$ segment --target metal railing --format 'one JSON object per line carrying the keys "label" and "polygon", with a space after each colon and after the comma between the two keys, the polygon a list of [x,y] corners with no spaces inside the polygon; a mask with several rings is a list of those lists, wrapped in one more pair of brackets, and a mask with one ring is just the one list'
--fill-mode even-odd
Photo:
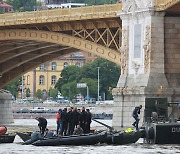
{"label": "metal railing", "polygon": [[122,5],[120,4],[114,4],[110,5],[104,5],[94,6],[90,6],[75,8],[66,8],[62,9],[62,8],[50,10],[35,11],[29,12],[21,12],[11,13],[1,14],[0,17],[0,26],[10,25],[29,24],[37,23],[41,23],[45,21],[63,21],[65,17],[66,18],[69,18],[69,20],[73,20],[73,18],[77,17],[81,17],[81,16],[85,17],[91,15],[101,15],[110,14],[114,13],[119,12],[122,10]]}

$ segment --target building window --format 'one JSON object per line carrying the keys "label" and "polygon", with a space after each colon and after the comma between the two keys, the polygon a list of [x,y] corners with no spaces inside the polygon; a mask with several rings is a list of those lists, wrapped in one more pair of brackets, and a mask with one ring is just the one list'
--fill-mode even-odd
{"label": "building window", "polygon": [[44,85],[44,76],[42,74],[39,78],[39,85]]}
{"label": "building window", "polygon": [[64,62],[64,68],[68,66],[68,63],[66,62]]}
{"label": "building window", "polygon": [[52,69],[53,71],[57,70],[57,66],[56,62],[52,62]]}
{"label": "building window", "polygon": [[27,85],[30,85],[30,75],[28,75],[27,78]]}
{"label": "building window", "polygon": [[56,83],[56,76],[54,74],[51,78],[51,85],[55,85]]}
{"label": "building window", "polygon": [[81,65],[78,61],[76,64],[77,67],[80,67]]}
{"label": "building window", "polygon": [[45,65],[43,64],[41,65],[40,65],[39,69],[42,70],[46,69],[45,68]]}

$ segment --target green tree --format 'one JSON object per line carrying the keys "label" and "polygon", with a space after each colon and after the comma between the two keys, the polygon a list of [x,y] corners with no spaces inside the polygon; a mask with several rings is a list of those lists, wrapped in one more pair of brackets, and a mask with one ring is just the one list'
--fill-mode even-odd
{"label": "green tree", "polygon": [[16,11],[33,11],[36,5],[36,0],[7,0],[7,3],[12,5],[15,12]]}
{"label": "green tree", "polygon": [[17,98],[18,92],[21,90],[19,89],[21,82],[21,78],[19,78],[12,81],[12,82],[8,84],[4,87],[2,88],[9,91],[10,91],[10,93],[15,97],[13,98]]}
{"label": "green tree", "polygon": [[38,99],[42,99],[42,92],[39,88],[36,92],[36,96]]}
{"label": "green tree", "polygon": [[[78,82],[81,83],[87,83],[87,84],[89,91],[89,96],[92,98],[96,98],[97,94],[97,80],[94,80],[90,78],[83,78]],[[79,89],[81,94],[83,94],[83,96],[87,96],[87,87],[86,89],[82,88]]]}
{"label": "green tree", "polygon": [[110,92],[108,91],[109,87],[116,87],[116,85],[120,76],[120,67],[113,63],[107,60],[105,60],[101,58],[97,58],[92,64],[92,67],[95,68],[96,68],[96,72],[95,74],[97,79],[97,66],[98,68],[99,66],[99,71],[100,87],[100,93],[102,97],[105,93],[105,95],[107,99],[112,99],[112,96]]}
{"label": "green tree", "polygon": [[57,82],[55,86],[55,88],[59,90],[60,91],[61,91],[61,87],[65,84],[69,82],[71,82],[75,80],[76,81],[78,79],[79,75],[80,68],[76,66],[69,66],[67,67],[66,67],[62,70],[61,75],[61,77]]}
{"label": "green tree", "polygon": [[[90,93],[93,95],[90,97],[94,97],[97,98],[97,84],[98,86],[97,77],[98,71],[97,67],[101,68],[99,69],[100,73],[99,72],[100,86],[100,94],[102,97],[105,93],[106,99],[112,99],[112,95],[111,94],[108,90],[109,90],[109,87],[116,87],[120,74],[120,67],[113,63],[109,61],[105,60],[101,58],[97,58],[94,62],[90,64],[90,63],[85,64],[83,67],[79,68],[75,66],[70,66],[66,68],[62,71],[61,77],[58,81],[56,85],[56,88],[60,91],[61,91],[64,96],[67,96],[68,96],[66,92],[65,95],[64,94],[62,90],[63,90],[70,86],[69,85],[65,88],[63,89],[64,86],[72,82],[76,82],[77,83],[82,82],[87,82],[88,84],[89,80],[87,79],[92,79],[93,82],[87,85],[91,86],[91,84],[93,85],[90,89],[89,87]],[[84,91],[83,93],[82,90],[79,90],[85,96],[86,96]],[[72,94],[76,95],[75,94],[71,92],[71,97],[72,99]],[[78,93],[78,89],[77,91],[73,90]],[[73,88],[76,87],[75,85]],[[96,83],[96,84],[93,83],[97,82]]]}
{"label": "green tree", "polygon": [[58,94],[58,90],[56,89],[50,88],[49,91],[49,96],[53,98],[54,100],[56,98]]}
{"label": "green tree", "polygon": [[62,95],[66,97],[70,100],[71,100],[76,97],[75,96],[75,95],[80,92],[79,91],[77,88],[77,83],[78,82],[75,81],[67,83],[62,86],[61,91]]}
{"label": "green tree", "polygon": [[26,97],[30,97],[30,89],[28,87],[26,90]]}
{"label": "green tree", "polygon": [[110,4],[113,3],[111,4],[117,3],[117,0],[71,0],[71,2],[82,3],[86,3],[88,5],[99,5],[106,4]]}

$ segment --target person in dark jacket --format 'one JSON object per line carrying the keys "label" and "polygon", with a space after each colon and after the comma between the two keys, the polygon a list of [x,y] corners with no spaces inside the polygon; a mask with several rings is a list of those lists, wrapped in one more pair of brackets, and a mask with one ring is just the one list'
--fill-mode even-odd
{"label": "person in dark jacket", "polygon": [[85,107],[82,107],[82,112],[80,113],[79,122],[80,126],[83,130],[84,134],[85,132],[85,128],[86,118],[86,114]]}
{"label": "person in dark jacket", "polygon": [[68,110],[67,117],[68,115],[68,135],[72,135],[73,133],[72,126],[73,128],[72,123],[72,118],[73,120],[72,113],[73,107],[69,107]]}
{"label": "person in dark jacket", "polygon": [[68,119],[67,112],[67,108],[64,108],[61,114],[60,121],[61,119],[62,124],[62,128],[60,132],[60,135],[67,135]]}
{"label": "person in dark jacket", "polygon": [[138,130],[139,119],[140,121],[138,114],[140,114],[140,111],[142,107],[142,105],[138,105],[140,106],[135,107],[133,111],[132,115],[135,120],[135,121],[132,125],[137,128],[135,129]]}
{"label": "person in dark jacket", "polygon": [[79,113],[77,112],[77,108],[74,108],[74,109],[71,114],[71,122],[72,126],[70,132],[72,135],[76,126],[76,129],[79,122]]}
{"label": "person in dark jacket", "polygon": [[39,122],[38,124],[39,130],[40,128],[40,132],[43,136],[46,129],[47,125],[47,120],[43,117],[36,117],[35,119]]}
{"label": "person in dark jacket", "polygon": [[89,109],[86,109],[86,118],[85,129],[85,133],[90,133],[90,125],[92,121],[91,122],[92,116],[92,115]]}

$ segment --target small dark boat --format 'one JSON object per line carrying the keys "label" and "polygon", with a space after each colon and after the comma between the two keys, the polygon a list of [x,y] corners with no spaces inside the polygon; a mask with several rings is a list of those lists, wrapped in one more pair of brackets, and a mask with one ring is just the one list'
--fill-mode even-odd
{"label": "small dark boat", "polygon": [[121,132],[108,132],[107,134],[107,138],[101,143],[104,143],[116,145],[120,145],[131,144],[137,142],[142,135],[142,132],[141,131],[137,131],[129,132],[119,131]]}
{"label": "small dark boat", "polygon": [[0,143],[13,143],[16,135],[14,134],[3,134],[5,135],[1,135],[0,138]]}
{"label": "small dark boat", "polygon": [[112,143],[115,144],[120,145],[131,144],[136,142],[141,138],[142,134],[140,131],[135,131],[131,132],[127,132],[129,133],[124,132],[116,133],[112,135]]}
{"label": "small dark boat", "polygon": [[68,145],[94,145],[99,143],[103,141],[107,137],[107,133],[106,132],[103,132],[99,133],[89,134],[79,135],[75,135],[59,137],[54,138],[44,139],[36,141],[33,143],[32,144],[32,145],[39,146],[51,146]]}

